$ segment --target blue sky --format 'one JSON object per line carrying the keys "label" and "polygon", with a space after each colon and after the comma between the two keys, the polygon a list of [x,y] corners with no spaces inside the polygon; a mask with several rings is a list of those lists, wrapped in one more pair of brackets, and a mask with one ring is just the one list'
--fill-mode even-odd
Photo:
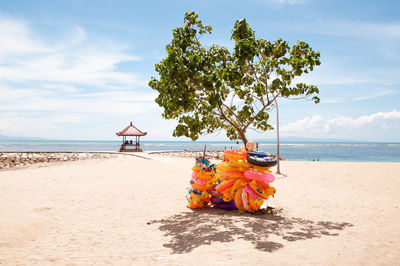
{"label": "blue sky", "polygon": [[[230,32],[236,20],[245,18],[258,36],[271,40],[281,37],[293,44],[298,40],[306,41],[316,50],[320,51],[322,64],[311,74],[301,79],[319,87],[321,103],[315,104],[308,100],[295,101],[279,100],[281,136],[289,136],[370,141],[400,141],[400,7],[400,1],[331,1],[303,0],[191,1],[20,1],[0,1],[0,135],[57,139],[79,139],[116,140],[115,132],[121,130],[131,121],[141,130],[150,132],[145,140],[184,140],[171,137],[176,121],[161,119],[161,109],[153,102],[156,95],[147,84],[151,76],[157,76],[153,66],[166,56],[165,47],[171,40],[173,28],[183,25],[183,16],[186,11],[197,11],[204,24],[213,26],[213,34],[204,40],[206,45],[215,43],[232,49],[233,44],[230,40]],[[249,132],[249,138],[270,139],[274,137],[274,132],[261,133]],[[225,134],[203,136],[201,140],[226,140]],[[275,123],[275,116],[271,113],[271,122]]]}

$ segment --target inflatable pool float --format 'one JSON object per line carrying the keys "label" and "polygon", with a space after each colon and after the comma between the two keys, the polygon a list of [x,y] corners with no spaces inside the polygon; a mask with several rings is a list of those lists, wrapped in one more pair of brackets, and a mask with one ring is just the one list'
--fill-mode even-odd
{"label": "inflatable pool float", "polygon": [[250,207],[250,205],[248,199],[248,195],[244,187],[242,190],[242,199],[243,205],[246,211],[250,212],[253,210]]}
{"label": "inflatable pool float", "polygon": [[272,174],[268,173],[266,173],[250,170],[248,170],[244,172],[244,174],[245,178],[251,180],[257,180],[262,182],[269,183],[273,182],[275,179],[275,178]]}
{"label": "inflatable pool float", "polygon": [[222,201],[224,200],[219,197],[213,196],[212,196],[210,200],[212,203],[216,205],[226,203],[225,201]]}
{"label": "inflatable pool float", "polygon": [[221,171],[219,174],[220,178],[224,179],[225,180],[235,179],[240,178],[244,178],[244,176],[243,172],[235,170],[224,170],[226,171]]}
{"label": "inflatable pool float", "polygon": [[234,200],[232,200],[228,202],[226,202],[222,199],[218,197],[211,197],[210,201],[215,205],[220,208],[224,210],[237,210],[237,208],[235,204]]}
{"label": "inflatable pool float", "polygon": [[238,179],[234,184],[231,189],[231,193],[233,196],[235,192],[236,193],[239,189],[240,188],[245,186],[246,184],[246,182],[244,180],[240,179]]}
{"label": "inflatable pool float", "polygon": [[216,186],[215,190],[221,192],[226,190],[232,187],[236,181],[237,180],[228,180],[230,181],[225,181]]}
{"label": "inflatable pool float", "polygon": [[244,160],[232,161],[229,164],[230,166],[239,171],[243,172],[247,170],[252,170],[262,172],[270,173],[269,167],[255,165],[250,163],[245,159]]}
{"label": "inflatable pool float", "polygon": [[[276,190],[268,184],[275,180],[268,168],[276,164],[276,160],[272,158],[266,153],[226,150],[224,153],[224,161],[217,165],[213,165],[205,158],[200,156],[195,159],[195,164],[192,169],[193,170],[190,181],[190,186],[189,195],[187,196],[189,208],[203,208],[212,205],[224,210],[237,210],[251,212],[258,211],[262,205],[264,201],[275,194]],[[253,158],[256,162],[254,164]]]}
{"label": "inflatable pool float", "polygon": [[223,171],[238,171],[243,172],[246,170],[248,170],[248,167],[251,166],[247,161],[246,159],[240,159],[240,160],[225,162],[221,163],[217,169],[217,173],[219,173]]}
{"label": "inflatable pool float", "polygon": [[248,152],[247,161],[252,164],[257,166],[266,167],[272,167],[276,165],[277,164],[277,160],[276,159],[271,157],[267,154],[262,152]]}
{"label": "inflatable pool float", "polygon": [[276,193],[276,189],[273,187],[269,187],[267,190],[267,194],[270,196],[274,197],[275,193]]}
{"label": "inflatable pool float", "polygon": [[219,164],[216,170],[217,173],[219,173],[223,171],[236,170],[240,171],[239,167],[234,164],[226,162],[221,162],[223,163]]}
{"label": "inflatable pool float", "polygon": [[254,199],[251,197],[249,197],[249,205],[252,210],[255,211],[259,210],[259,209],[262,205],[264,202],[264,200],[262,199]]}
{"label": "inflatable pool float", "polygon": [[235,194],[234,199],[234,201],[236,206],[238,210],[242,211],[246,211],[246,210],[243,204],[242,197],[242,192],[244,188],[244,185],[242,188],[241,186]]}
{"label": "inflatable pool float", "polygon": [[230,200],[232,201],[222,203],[220,204],[216,204],[217,207],[223,210],[237,210],[237,208],[235,204],[234,200]]}
{"label": "inflatable pool float", "polygon": [[245,189],[248,195],[254,199],[258,199],[260,198],[252,188],[248,185],[247,186],[246,184]]}
{"label": "inflatable pool float", "polygon": [[187,192],[189,192],[189,196],[188,201],[189,201],[187,207],[192,208],[202,208],[208,205],[209,199],[210,201],[210,196],[208,192],[206,191],[202,191],[192,188]]}
{"label": "inflatable pool float", "polygon": [[206,191],[213,187],[213,183],[212,182],[208,182],[204,185],[200,185],[195,182],[196,181],[190,180],[190,182],[189,182],[192,188],[202,191]]}
{"label": "inflatable pool float", "polygon": [[248,154],[249,155],[261,157],[269,157],[270,155],[270,154],[263,152],[253,151],[249,151]]}
{"label": "inflatable pool float", "polygon": [[196,165],[200,170],[205,172],[209,172],[216,169],[214,168],[216,168],[214,164],[211,164],[209,160],[208,160],[204,157],[199,156],[199,157],[196,158]]}
{"label": "inflatable pool float", "polygon": [[196,172],[193,171],[192,174],[192,180],[199,185],[206,185],[207,183],[207,181],[202,179],[198,178]]}
{"label": "inflatable pool float", "polygon": [[192,169],[196,174],[196,177],[200,179],[208,181],[213,180],[216,176],[216,171],[215,173],[216,168],[214,164],[210,164],[210,163],[206,158],[202,157],[197,157],[196,160],[196,162]]}
{"label": "inflatable pool float", "polygon": [[254,193],[260,198],[264,199],[268,199],[268,196],[267,191],[269,187],[269,186],[267,183],[261,182],[254,180],[248,184]]}
{"label": "inflatable pool float", "polygon": [[247,152],[245,152],[238,150],[225,150],[223,154],[224,161],[231,162],[229,161],[234,161],[246,159],[247,155],[248,155]]}

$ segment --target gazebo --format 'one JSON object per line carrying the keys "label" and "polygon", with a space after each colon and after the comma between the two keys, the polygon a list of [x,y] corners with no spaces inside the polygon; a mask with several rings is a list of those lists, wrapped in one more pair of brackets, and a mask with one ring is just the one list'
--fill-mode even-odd
{"label": "gazebo", "polygon": [[[129,124],[125,129],[115,134],[118,136],[122,136],[123,138],[123,142],[120,148],[120,152],[139,152],[143,151],[140,148],[140,136],[146,136],[148,132],[143,132],[138,129],[130,122],[130,126]],[[135,142],[131,139],[129,142],[126,137],[130,137],[128,136],[135,136],[136,138]]]}

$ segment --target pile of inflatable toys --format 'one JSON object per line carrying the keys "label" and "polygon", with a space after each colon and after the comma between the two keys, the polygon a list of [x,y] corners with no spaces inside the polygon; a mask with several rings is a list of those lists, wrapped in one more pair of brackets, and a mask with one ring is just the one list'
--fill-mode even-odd
{"label": "pile of inflatable toys", "polygon": [[213,190],[215,185],[218,181],[218,177],[216,171],[216,165],[212,164],[204,157],[197,157],[195,165],[192,169],[193,171],[191,175],[188,203],[188,208],[201,208],[205,207],[209,205]]}
{"label": "pile of inflatable toys", "polygon": [[196,162],[191,176],[188,201],[188,208],[202,208],[213,205],[225,210],[237,210],[251,212],[259,210],[262,204],[271,196],[273,197],[276,191],[275,188],[269,185],[275,180],[269,168],[277,164],[277,160],[262,152],[247,151],[243,150],[226,150],[223,154],[223,162],[216,166],[203,157],[196,158]]}

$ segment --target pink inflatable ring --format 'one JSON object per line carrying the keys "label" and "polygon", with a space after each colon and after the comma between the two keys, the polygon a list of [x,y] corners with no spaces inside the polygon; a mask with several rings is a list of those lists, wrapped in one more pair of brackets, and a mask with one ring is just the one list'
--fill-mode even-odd
{"label": "pink inflatable ring", "polygon": [[205,180],[201,180],[203,179],[198,178],[195,172],[192,172],[192,180],[196,183],[200,185],[206,185],[207,181]]}
{"label": "pink inflatable ring", "polygon": [[268,173],[261,172],[250,170],[248,170],[244,172],[244,174],[245,178],[251,180],[256,180],[261,181],[266,183],[270,183],[274,181],[275,179],[275,178],[272,174]]}

